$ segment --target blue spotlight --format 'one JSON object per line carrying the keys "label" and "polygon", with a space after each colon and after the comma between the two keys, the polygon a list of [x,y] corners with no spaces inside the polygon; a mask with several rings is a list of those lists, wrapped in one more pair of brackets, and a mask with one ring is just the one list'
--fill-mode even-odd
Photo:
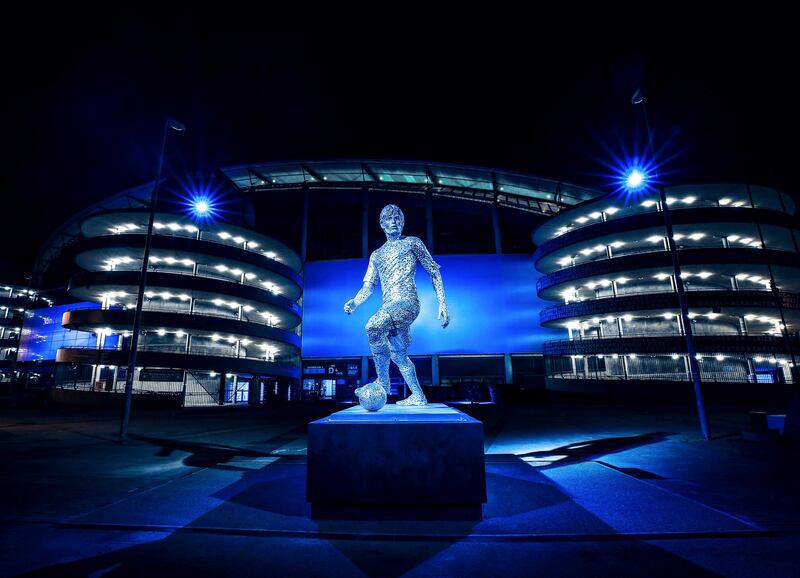
{"label": "blue spotlight", "polygon": [[647,174],[642,170],[636,167],[634,167],[625,172],[624,179],[624,186],[627,191],[634,192],[643,188],[647,183]]}
{"label": "blue spotlight", "polygon": [[179,187],[175,192],[178,201],[187,217],[197,222],[213,221],[221,216],[224,211],[222,208],[224,202],[218,193],[210,185],[202,183],[195,183],[188,179],[184,182],[179,182]]}
{"label": "blue spotlight", "polygon": [[204,218],[210,216],[214,212],[213,205],[209,199],[204,197],[200,197],[192,200],[191,205],[192,210],[197,217]]}

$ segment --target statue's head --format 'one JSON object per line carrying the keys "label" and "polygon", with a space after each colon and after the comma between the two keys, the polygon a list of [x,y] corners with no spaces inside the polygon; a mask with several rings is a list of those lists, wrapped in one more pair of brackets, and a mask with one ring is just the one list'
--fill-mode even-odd
{"label": "statue's head", "polygon": [[387,236],[395,238],[401,234],[404,226],[404,215],[401,209],[397,205],[391,204],[384,207],[380,214],[380,225]]}

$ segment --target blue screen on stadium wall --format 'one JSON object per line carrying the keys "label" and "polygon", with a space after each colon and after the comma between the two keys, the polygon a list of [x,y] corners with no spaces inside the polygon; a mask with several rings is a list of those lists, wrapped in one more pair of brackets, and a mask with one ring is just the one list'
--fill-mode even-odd
{"label": "blue screen on stadium wall", "polygon": [[19,361],[55,361],[57,349],[64,347],[96,347],[96,338],[93,333],[72,330],[63,328],[61,324],[63,314],[68,311],[79,309],[100,309],[99,304],[86,302],[35,309],[27,312],[21,338],[19,356]]}
{"label": "blue screen on stadium wall", "polygon": [[[560,338],[562,331],[540,328],[538,312],[549,303],[536,298],[536,282],[540,276],[528,255],[451,255],[434,257],[440,265],[451,318],[450,326],[443,330],[437,318],[437,302],[428,274],[419,266],[416,279],[421,303],[420,315],[412,326],[412,342],[409,352],[414,355],[441,354],[481,354],[541,352],[543,340]],[[302,355],[308,357],[366,356],[370,354],[364,329],[367,320],[379,308],[381,300],[380,285],[376,286],[374,294],[351,316],[343,313],[343,304],[355,295],[361,286],[368,259],[356,259],[305,263],[305,276]]]}

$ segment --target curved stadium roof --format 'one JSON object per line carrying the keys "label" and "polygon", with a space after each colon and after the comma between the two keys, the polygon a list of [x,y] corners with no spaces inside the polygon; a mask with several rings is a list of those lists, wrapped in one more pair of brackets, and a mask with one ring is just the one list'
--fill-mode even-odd
{"label": "curved stadium roof", "polygon": [[[552,215],[566,208],[602,195],[601,191],[526,174],[476,166],[418,161],[364,160],[336,160],[332,161],[288,161],[246,164],[220,168],[221,172],[237,187],[252,194],[260,191],[297,189],[302,187],[317,188],[364,188],[446,196],[481,202],[495,202],[504,206],[545,215]],[[68,221],[56,229],[40,250],[35,263],[35,275],[42,275],[65,246],[80,236],[81,221],[94,214],[112,210],[146,208],[154,182],[149,183],[117,193],[72,216]]]}

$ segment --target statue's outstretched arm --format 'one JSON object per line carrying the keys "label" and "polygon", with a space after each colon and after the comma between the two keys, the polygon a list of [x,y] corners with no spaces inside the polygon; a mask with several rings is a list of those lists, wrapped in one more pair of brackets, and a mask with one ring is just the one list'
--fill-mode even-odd
{"label": "statue's outstretched arm", "polygon": [[430,275],[439,305],[439,309],[438,318],[442,319],[442,326],[446,328],[449,323],[449,316],[443,284],[442,278],[440,272],[440,266],[435,262],[427,249],[420,239],[412,238],[412,247],[415,255],[422,266]]}
{"label": "statue's outstretched arm", "polygon": [[361,288],[356,295],[353,300],[356,307],[360,306],[364,302],[370,297],[374,290],[374,284],[370,282],[365,281]]}
{"label": "statue's outstretched arm", "polygon": [[430,273],[432,282],[438,301],[440,305],[446,307],[446,301],[442,278],[438,268],[435,271]]}
{"label": "statue's outstretched arm", "polygon": [[371,255],[369,262],[368,268],[363,281],[363,285],[354,298],[345,303],[344,310],[347,314],[351,314],[355,309],[368,299],[373,292],[378,276],[374,263],[374,257]]}

